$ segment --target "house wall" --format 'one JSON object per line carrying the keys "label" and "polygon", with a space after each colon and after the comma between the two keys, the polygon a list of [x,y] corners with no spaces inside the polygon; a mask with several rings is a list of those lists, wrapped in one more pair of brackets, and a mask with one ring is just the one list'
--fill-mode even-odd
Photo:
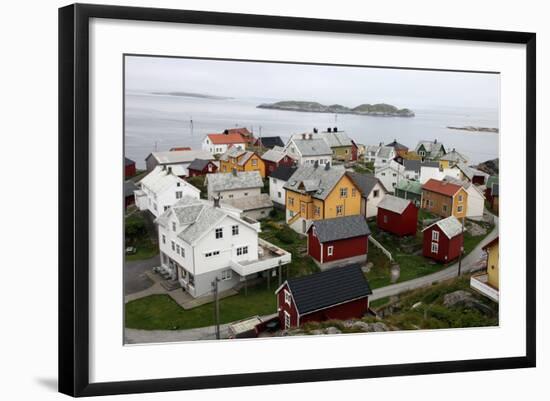
{"label": "house wall", "polygon": [[[229,146],[228,144],[212,144],[212,143],[208,137],[206,136],[203,141],[202,145],[202,149],[208,151],[214,155],[218,154],[219,155],[224,153],[228,150]],[[242,143],[231,144],[232,147],[236,147],[243,150],[246,148],[246,144],[244,142]]]}
{"label": "house wall", "polygon": [[[400,236],[411,235],[416,235],[418,212],[418,208],[412,202],[403,212],[401,215],[397,213],[384,209],[378,207],[377,222],[377,226],[381,229]],[[384,222],[386,218],[387,222]]]}
{"label": "house wall", "polygon": [[456,167],[441,169],[439,167],[421,166],[420,171],[420,177],[419,179],[422,184],[426,183],[429,179],[443,180],[444,176],[449,176],[458,179],[462,179],[461,171]]}
{"label": "house wall", "polygon": [[270,199],[276,204],[284,207],[286,199],[286,190],[284,189],[285,181],[271,177],[269,177],[269,183]]}
{"label": "house wall", "polygon": [[285,329],[285,311],[290,314],[291,320],[291,327],[296,327],[298,324],[298,314],[295,307],[293,298],[290,305],[285,302],[285,290],[288,291],[288,286],[285,284],[279,291],[277,294],[277,310],[281,329]]}
{"label": "house wall", "polygon": [[351,145],[349,146],[335,147],[331,148],[333,152],[333,156],[332,154],[333,159],[341,161],[348,161],[352,160],[352,147]]}
{"label": "house wall", "polygon": [[[463,189],[457,192],[454,197],[451,197],[423,189],[422,192],[422,208],[441,217],[446,217],[453,215],[458,218],[462,218],[466,216],[468,205],[468,193]],[[459,202],[458,194],[463,196],[463,201]],[[462,206],[462,211],[459,213],[459,206]]]}
{"label": "house wall", "polygon": [[[359,189],[347,175],[344,175],[325,199],[322,211],[322,218],[331,218],[345,216],[359,215],[361,212],[361,194]],[[340,198],[340,189],[347,188],[347,198]],[[336,210],[339,205],[343,206],[343,213],[338,216]],[[316,202],[317,205],[320,202]]]}
{"label": "house wall", "polygon": [[[437,225],[430,228],[425,230],[423,234],[423,256],[430,258],[442,263],[448,263],[458,258],[460,254],[463,243],[463,237],[462,233],[449,240]],[[432,242],[438,242],[438,253],[433,253],[431,248]],[[439,239],[436,241],[432,241],[432,231],[439,231]]]}
{"label": "house wall", "polygon": [[498,242],[487,249],[487,255],[488,253],[487,262],[488,284],[497,289],[499,288],[499,248]]}
{"label": "house wall", "polygon": [[167,208],[171,206],[179,200],[176,196],[176,192],[182,192],[182,197],[186,196],[190,196],[196,199],[200,199],[200,191],[182,179],[178,179],[179,187],[176,182],[173,186],[166,188],[161,193],[155,193],[145,186],[141,185],[142,191],[146,194],[146,198],[145,202],[149,211],[156,217],[163,213]]}
{"label": "house wall", "polygon": [[[368,196],[366,200],[366,212],[365,216],[368,218],[376,216],[378,211],[378,206],[379,202],[383,199],[386,193],[385,189],[378,183],[376,183],[371,192]],[[378,191],[378,196],[375,196],[375,191]]]}
{"label": "house wall", "polygon": [[469,218],[479,218],[483,217],[485,200],[484,196],[478,191],[474,185],[470,185],[470,186],[467,190],[468,195],[467,200],[466,216]]}
{"label": "house wall", "polygon": [[125,178],[133,177],[136,173],[136,167],[134,162],[133,164],[125,165]]}
{"label": "house wall", "polygon": [[453,198],[453,215],[458,218],[461,219],[466,217],[468,209],[468,201],[469,203],[468,194],[462,187]]}
{"label": "house wall", "polygon": [[194,170],[188,169],[188,173],[189,177],[200,176],[205,175],[209,173],[216,173],[218,169],[218,167],[213,163],[211,162],[207,164],[207,165],[204,169],[200,171],[198,170]]}
{"label": "house wall", "polygon": [[375,177],[379,179],[387,190],[391,193],[394,193],[394,188],[399,180],[403,178],[403,172],[402,167],[397,167],[397,166],[402,166],[395,162],[392,166],[396,166],[396,169],[395,167],[375,169]]}
{"label": "house wall", "polygon": [[[313,229],[310,229],[308,233],[308,254],[320,263],[327,263],[331,262],[359,256],[364,256],[366,260],[366,257],[368,250],[368,236],[362,236],[341,240],[324,242],[321,247],[318,237],[315,234]],[[332,255],[329,255],[329,246],[333,249]]]}
{"label": "house wall", "polygon": [[422,206],[421,205],[421,195],[407,191],[402,190],[400,189],[396,189],[395,194],[397,196],[404,199],[413,201],[413,203],[418,207]]}
{"label": "house wall", "polygon": [[318,322],[335,319],[336,320],[343,320],[355,318],[358,319],[362,318],[368,311],[369,303],[368,297],[367,297],[345,303],[322,310],[301,316],[299,321],[300,325],[309,322]]}
{"label": "house wall", "polygon": [[[239,199],[244,197],[260,195],[262,189],[258,188],[250,188],[248,189],[239,189],[223,191],[219,191],[221,201],[222,200]],[[217,196],[218,192],[212,191],[210,187],[208,187],[208,199],[211,200],[216,196]]]}
{"label": "house wall", "polygon": [[262,177],[263,179],[266,176],[265,167],[264,161],[256,154],[255,154],[245,163],[244,167],[244,171],[258,171]]}

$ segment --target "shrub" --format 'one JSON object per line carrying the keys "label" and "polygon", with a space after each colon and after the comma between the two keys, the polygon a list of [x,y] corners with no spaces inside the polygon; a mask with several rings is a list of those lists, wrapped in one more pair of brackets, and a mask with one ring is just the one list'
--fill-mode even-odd
{"label": "shrub", "polygon": [[147,230],[144,221],[140,219],[128,219],[125,224],[125,232],[126,238],[134,238],[132,239],[138,238],[146,234]]}
{"label": "shrub", "polygon": [[279,230],[275,233],[275,237],[280,241],[286,244],[291,244],[295,242],[298,238],[298,234],[295,232],[290,228],[286,226]]}

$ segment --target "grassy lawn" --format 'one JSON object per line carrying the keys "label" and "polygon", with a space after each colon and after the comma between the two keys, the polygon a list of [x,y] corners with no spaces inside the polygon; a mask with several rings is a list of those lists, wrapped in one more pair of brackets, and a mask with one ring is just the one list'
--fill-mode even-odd
{"label": "grassy lawn", "polygon": [[354,172],[363,174],[367,173],[372,174],[374,171],[374,167],[372,163],[371,162],[367,163],[360,163],[358,162],[353,165],[352,170],[353,168]]}
{"label": "grassy lawn", "polygon": [[151,230],[141,212],[132,209],[128,212],[132,214],[125,216],[125,246],[134,246],[137,250],[135,254],[125,256],[125,261],[132,261],[148,259],[158,254],[158,242],[156,238],[156,232],[149,232]]}
{"label": "grassy lawn", "polygon": [[[125,327],[149,330],[176,330],[189,329],[214,325],[214,304],[210,303],[190,310],[185,310],[181,307],[167,295],[153,295],[126,303]],[[274,293],[276,281],[272,279],[270,291],[264,284],[248,288],[248,294],[244,296],[244,289],[237,295],[220,300],[220,323],[227,323],[256,315],[265,315],[275,313],[277,308]]]}
{"label": "grassy lawn", "polygon": [[369,306],[374,309],[376,309],[389,303],[390,299],[390,297],[385,297],[369,302]]}

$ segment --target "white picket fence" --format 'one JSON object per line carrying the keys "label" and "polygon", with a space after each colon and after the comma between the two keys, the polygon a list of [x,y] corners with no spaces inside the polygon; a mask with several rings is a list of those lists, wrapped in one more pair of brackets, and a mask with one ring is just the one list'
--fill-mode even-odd
{"label": "white picket fence", "polygon": [[390,261],[393,261],[393,258],[390,252],[385,248],[371,235],[368,237],[370,242],[378,248],[387,256]]}

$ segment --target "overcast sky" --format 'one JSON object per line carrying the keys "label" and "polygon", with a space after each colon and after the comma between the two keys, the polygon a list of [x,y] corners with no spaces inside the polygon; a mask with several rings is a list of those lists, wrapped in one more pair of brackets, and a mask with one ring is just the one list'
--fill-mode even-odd
{"label": "overcast sky", "polygon": [[497,109],[499,96],[499,74],[445,72],[357,67],[341,67],[270,63],[145,57],[126,57],[126,91],[181,91],[239,98],[260,98],[282,100],[300,100],[317,101],[324,104],[341,104],[352,108],[362,103],[388,103],[404,108],[441,106],[450,107],[463,106]]}

